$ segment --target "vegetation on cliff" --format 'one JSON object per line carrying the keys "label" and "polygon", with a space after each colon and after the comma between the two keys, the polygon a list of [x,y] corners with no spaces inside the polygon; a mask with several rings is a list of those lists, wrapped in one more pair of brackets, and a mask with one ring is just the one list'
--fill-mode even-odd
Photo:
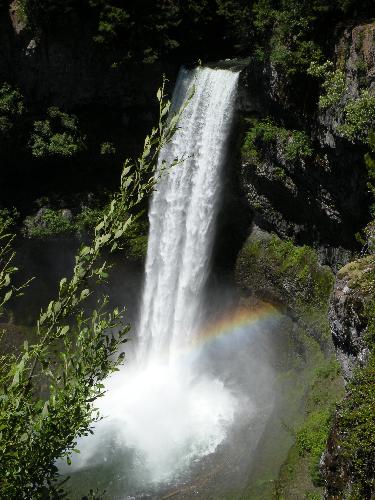
{"label": "vegetation on cliff", "polygon": [[[346,314],[359,316],[361,328],[357,328],[356,332],[351,332],[351,338],[347,340],[349,352],[351,344],[362,346],[355,362],[356,367],[353,375],[347,384],[345,397],[338,407],[332,422],[328,444],[328,449],[324,464],[328,491],[332,495],[348,495],[348,498],[371,498],[374,492],[375,471],[374,467],[375,459],[375,390],[374,385],[375,373],[375,255],[369,255],[346,265],[338,274],[338,279],[343,280],[346,285],[346,293],[357,298],[348,302]],[[344,344],[340,349],[346,349]],[[348,321],[344,316],[343,320]]]}
{"label": "vegetation on cliff", "polygon": [[[5,186],[1,206],[20,205],[25,235],[38,238],[95,230],[97,219],[108,213],[107,195],[95,206],[66,209],[66,203],[46,204],[35,214],[30,216],[32,201],[42,195],[62,197],[81,189],[111,190],[121,166],[124,151],[140,150],[134,131],[153,117],[154,110],[142,94],[143,106],[135,105],[134,99],[153,68],[167,67],[172,76],[180,64],[237,56],[251,58],[269,80],[270,105],[247,118],[242,149],[243,159],[260,170],[276,156],[274,171],[279,187],[291,186],[290,190],[276,191],[277,203],[287,205],[291,223],[285,231],[291,239],[295,227],[302,228],[300,241],[319,244],[318,223],[327,230],[322,242],[328,246],[342,245],[355,251],[354,234],[359,223],[352,223],[354,205],[362,226],[375,216],[374,207],[368,207],[364,183],[355,183],[364,168],[359,161],[365,147],[375,148],[374,137],[369,131],[375,126],[375,99],[369,78],[369,63],[364,55],[373,27],[374,3],[370,0],[248,0],[130,1],[125,3],[119,0],[18,0],[13,20],[17,36],[9,32],[9,2],[0,1],[0,15],[4,22],[2,63],[0,67],[0,140],[1,184]],[[247,289],[281,303],[323,344],[328,336],[327,308],[333,277],[329,270],[319,265],[313,248],[273,237],[248,241],[240,255],[237,267],[238,280]],[[370,300],[366,307],[369,355],[367,365],[358,371],[348,386],[348,394],[338,411],[336,420],[343,460],[349,463],[355,494],[366,498],[374,485],[371,462],[375,445],[369,433],[375,433],[375,426],[371,412],[373,406],[374,346],[372,338],[374,305]],[[317,474],[317,462],[327,436],[331,406],[309,411],[305,422],[297,431],[297,453],[300,458],[308,455],[313,476]],[[146,245],[146,224],[140,218],[127,228],[126,250],[129,256],[142,256]],[[63,98],[61,84],[79,50],[77,39],[85,48],[82,56],[91,63],[104,82],[101,94],[93,66],[83,66]],[[348,63],[349,42],[333,51],[337,36],[365,19],[368,25],[351,41],[357,56]],[[350,273],[360,287],[370,285],[362,266],[368,259],[343,270]],[[12,392],[22,386],[30,349],[25,346],[25,364],[12,372]],[[374,224],[372,219],[359,239],[367,251],[374,251]],[[367,156],[368,191],[375,193],[375,159],[370,152]],[[75,94],[84,87],[81,77],[84,73],[95,91],[76,100]],[[43,402],[34,413],[41,427],[54,412],[45,410]],[[349,203],[347,193],[357,192],[368,213],[364,217],[360,207]],[[19,427],[15,435],[27,452],[31,434]],[[250,208],[262,216],[262,205],[258,197]],[[289,198],[297,199],[304,211],[289,207]],[[41,75],[33,84],[28,83],[30,72]],[[311,226],[300,222],[311,211]],[[263,176],[265,190],[270,191],[270,178]],[[343,214],[334,205],[342,197]],[[273,223],[282,231],[280,218],[274,217]],[[122,93],[125,83],[136,91]],[[289,173],[296,164],[299,168],[296,177]],[[312,189],[298,191],[297,182]],[[67,47],[68,56],[59,54],[62,46]],[[19,54],[15,64],[8,54]],[[116,75],[120,90],[114,93]],[[61,71],[52,72],[50,61]],[[336,154],[337,164],[329,163]],[[351,237],[342,236],[346,228]],[[48,81],[42,90],[43,78]],[[3,220],[10,220],[5,211]],[[28,399],[27,408],[34,408]]]}
{"label": "vegetation on cliff", "polygon": [[[19,62],[27,71],[34,66],[41,79],[56,81],[56,88],[40,91],[29,87],[18,72],[8,71],[12,64],[4,54],[7,63],[0,66],[0,130],[2,145],[0,157],[3,167],[2,182],[10,185],[18,178],[28,184],[29,199],[16,200],[23,213],[28,212],[32,201],[38,197],[56,192],[64,196],[71,192],[72,177],[77,190],[86,189],[90,173],[98,173],[109,189],[113,189],[123,156],[133,152],[126,135],[132,134],[148,111],[130,108],[124,112],[132,114],[129,130],[124,126],[129,120],[119,105],[118,91],[112,99],[110,86],[125,77],[124,85],[136,73],[146,73],[158,64],[173,72],[177,65],[235,56],[256,58],[264,67],[271,66],[291,88],[309,88],[299,105],[309,108],[320,83],[307,71],[313,65],[324,65],[326,60],[332,57],[332,43],[327,41],[326,33],[332,33],[336,24],[372,15],[372,1],[355,2],[351,0],[281,0],[240,0],[138,1],[124,3],[118,0],[41,0],[18,0],[11,5],[14,26],[30,44],[23,48]],[[80,49],[76,43],[83,46],[88,67],[82,66],[82,76],[97,87],[95,72],[98,68],[105,85],[105,95],[82,100],[78,106],[75,102],[75,90],[84,91],[85,79],[75,82],[70,90],[70,99],[61,99],[66,73],[63,67],[69,68]],[[285,147],[287,159],[310,155],[309,131],[271,118],[276,127],[273,131]],[[353,119],[368,108],[369,100],[364,93],[359,102],[347,109],[348,119],[347,136],[362,135]],[[331,95],[330,89],[340,90],[340,76],[333,67],[326,71],[329,82],[323,82],[323,91]],[[5,24],[9,2],[2,2],[0,12]],[[61,69],[56,61],[61,47],[71,56],[61,56]],[[40,192],[39,181],[41,177],[47,178],[44,192]],[[65,172],[55,176],[56,182],[51,181],[50,171]],[[99,130],[93,125],[99,121],[104,123]],[[48,74],[51,60],[55,68]],[[30,175],[30,170],[37,172],[36,176]],[[90,189],[95,189],[95,183],[91,182]]]}
{"label": "vegetation on cliff", "polygon": [[236,266],[236,278],[240,286],[257,295],[285,306],[323,345],[329,336],[328,313],[328,301],[333,285],[334,278],[329,268],[320,266],[315,250],[307,246],[295,246],[292,241],[282,240],[276,236],[265,233],[259,231],[251,236],[240,252]]}
{"label": "vegetation on cliff", "polygon": [[286,161],[294,162],[298,160],[303,160],[312,155],[313,151],[310,140],[305,132],[296,130],[289,130],[281,126],[277,125],[269,118],[261,120],[251,119],[247,120],[251,125],[250,129],[246,132],[242,148],[242,157],[244,160],[256,163],[262,153],[262,145],[275,146],[280,149],[282,155]]}

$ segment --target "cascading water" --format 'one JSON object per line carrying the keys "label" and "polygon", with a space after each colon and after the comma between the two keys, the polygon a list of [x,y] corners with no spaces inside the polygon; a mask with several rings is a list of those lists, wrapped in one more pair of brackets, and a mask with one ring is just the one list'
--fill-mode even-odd
{"label": "cascading water", "polygon": [[145,280],[138,331],[139,340],[136,359],[110,380],[106,396],[98,406],[107,417],[97,428],[95,434],[96,445],[86,446],[86,457],[96,457],[99,441],[109,447],[105,461],[115,448],[133,450],[138,466],[147,482],[167,481],[188,467],[191,462],[213,452],[224,439],[237,407],[237,400],[220,379],[206,372],[201,362],[202,357],[194,342],[201,321],[204,290],[209,273],[223,169],[232,120],[238,73],[226,70],[200,68],[190,71],[181,69],[172,100],[172,109],[177,110],[195,85],[195,93],[181,117],[178,130],[160,155],[159,166],[165,161],[170,164],[175,158],[185,158],[184,162],[163,175],[153,196],[150,211],[150,229]]}
{"label": "cascading water", "polygon": [[165,354],[173,362],[179,349],[189,347],[199,322],[203,290],[210,267],[210,261],[223,166],[233,113],[233,108],[238,74],[230,71],[201,68],[190,71],[181,69],[173,98],[173,109],[180,107],[186,98],[191,86],[195,85],[195,95],[180,120],[179,128],[170,144],[165,147],[159,160],[159,166],[164,161],[170,165],[174,159],[188,156],[183,163],[163,177],[153,197],[149,216],[150,230],[146,267],[146,276],[141,313],[139,333],[141,343],[139,353],[141,359],[159,358]]}
{"label": "cascading water", "polygon": [[181,117],[179,127],[172,140],[163,150],[159,159],[159,169],[164,162],[171,164],[175,158],[185,158],[184,162],[163,175],[153,196],[149,215],[150,227],[146,266],[146,273],[138,332],[139,337],[138,358],[134,387],[134,400],[129,394],[131,402],[127,419],[127,442],[142,452],[155,478],[164,478],[178,467],[186,464],[192,458],[212,452],[225,435],[225,427],[233,417],[235,402],[231,394],[226,391],[222,382],[197,373],[197,351],[194,347],[194,337],[199,326],[204,287],[209,271],[223,168],[232,119],[238,74],[230,71],[200,68],[189,71],[181,68],[172,101],[172,111],[178,109],[186,99],[193,84],[195,88],[193,97]]}

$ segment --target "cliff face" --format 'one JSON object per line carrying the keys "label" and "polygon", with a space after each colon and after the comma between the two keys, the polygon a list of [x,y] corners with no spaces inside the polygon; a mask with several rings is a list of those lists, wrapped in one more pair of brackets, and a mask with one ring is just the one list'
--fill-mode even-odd
{"label": "cliff face", "polygon": [[[24,113],[19,120],[20,124],[0,152],[0,182],[3,188],[2,203],[11,207],[15,205],[26,215],[34,209],[33,202],[40,197],[55,195],[64,199],[78,192],[90,192],[95,194],[106,189],[112,190],[117,184],[119,172],[124,158],[135,155],[149,130],[154,124],[157,107],[156,92],[162,81],[163,73],[170,75],[171,83],[167,85],[169,93],[179,67],[172,62],[160,60],[152,64],[130,61],[115,64],[118,58],[115,50],[98,47],[93,38],[93,30],[88,17],[71,16],[71,23],[63,29],[57,26],[41,36],[34,36],[22,23],[13,3],[13,11],[0,10],[0,87],[5,82],[18,89],[24,101]],[[52,106],[77,117],[80,134],[85,140],[85,147],[79,154],[69,158],[53,155],[43,158],[37,158],[31,154],[30,144],[34,122],[47,119],[47,110]],[[101,148],[102,143],[111,143],[114,152],[109,155],[102,155]]]}
{"label": "cliff face", "polygon": [[[375,85],[374,30],[373,23],[344,29],[336,40],[334,52],[336,68],[343,72],[345,80],[345,90],[338,103],[328,109],[320,109],[317,113],[313,105],[319,99],[313,84],[309,89],[305,83],[296,81],[293,86],[270,65],[262,67],[253,62],[242,74],[239,108],[244,117],[258,120],[271,120],[278,131],[284,130],[286,139],[283,144],[280,138],[270,139],[255,138],[256,157],[243,151],[240,174],[242,187],[249,211],[253,214],[255,223],[263,229],[273,231],[283,238],[292,238],[299,244],[310,244],[317,248],[322,262],[330,265],[337,269],[347,262],[356,246],[354,234],[362,228],[368,216],[368,196],[366,184],[366,171],[363,160],[363,149],[344,138],[340,130],[345,117],[345,104],[359,97],[364,88],[373,91]],[[292,142],[296,132],[303,132],[305,139],[311,150],[292,157],[285,152],[285,142]]]}

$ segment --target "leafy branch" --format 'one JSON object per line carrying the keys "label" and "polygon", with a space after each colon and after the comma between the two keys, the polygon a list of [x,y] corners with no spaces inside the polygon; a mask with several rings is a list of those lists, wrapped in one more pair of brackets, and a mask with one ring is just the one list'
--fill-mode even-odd
{"label": "leafy branch", "polygon": [[[108,297],[101,298],[92,310],[88,301],[94,287],[106,281],[110,266],[104,258],[107,254],[122,248],[122,243],[131,226],[142,213],[142,205],[166,170],[180,163],[183,159],[174,159],[171,164],[164,163],[158,166],[158,157],[161,150],[171,139],[176,131],[181,114],[191,98],[192,93],[179,111],[172,118],[167,117],[171,104],[165,99],[165,79],[157,95],[159,103],[159,123],[145,139],[143,152],[135,161],[125,160],[120,179],[120,186],[95,230],[91,244],[81,247],[76,257],[72,277],[60,280],[57,300],[51,300],[46,309],[42,310],[36,325],[38,341],[30,347],[26,341],[17,360],[8,363],[8,368],[0,374],[0,465],[1,469],[0,496],[11,498],[39,498],[52,490],[56,496],[60,494],[56,485],[58,473],[55,463],[58,458],[65,457],[70,464],[70,454],[76,449],[76,438],[93,432],[92,425],[101,418],[93,403],[106,392],[102,381],[117,368],[124,358],[122,345],[130,328],[125,322],[124,311],[116,308],[111,310]],[[5,291],[3,306],[10,297],[11,277],[16,270],[11,263],[14,256],[11,234],[3,237],[0,232],[0,257],[8,254],[0,269],[0,292]]]}

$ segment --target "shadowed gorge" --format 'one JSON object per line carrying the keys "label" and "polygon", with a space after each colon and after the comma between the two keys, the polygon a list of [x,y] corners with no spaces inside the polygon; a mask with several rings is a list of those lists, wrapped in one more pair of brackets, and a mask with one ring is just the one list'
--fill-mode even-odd
{"label": "shadowed gorge", "polygon": [[193,500],[372,500],[375,494],[374,330],[375,320],[375,2],[368,0],[67,0],[0,0],[0,498],[42,500],[46,498],[77,500]]}

